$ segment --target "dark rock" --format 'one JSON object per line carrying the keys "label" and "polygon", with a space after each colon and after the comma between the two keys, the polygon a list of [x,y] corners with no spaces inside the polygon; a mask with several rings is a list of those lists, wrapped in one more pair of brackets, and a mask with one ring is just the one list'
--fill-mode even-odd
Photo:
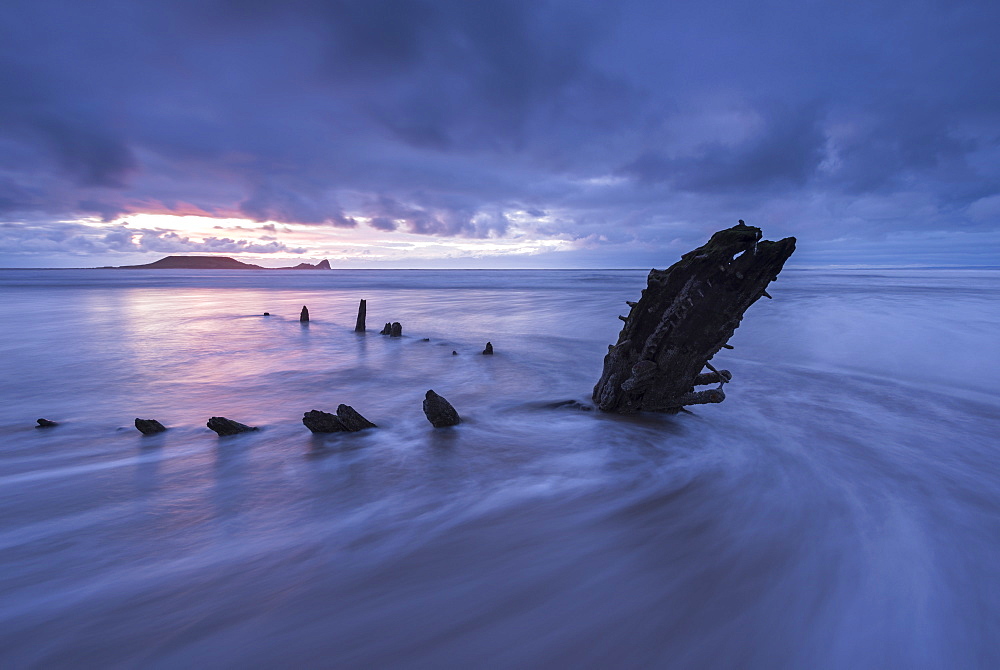
{"label": "dark rock", "polygon": [[430,340],[430,338],[423,338],[419,341],[424,342],[429,342]]}
{"label": "dark rock", "polygon": [[269,312],[265,312],[264,311],[263,316],[270,316],[270,313]]}
{"label": "dark rock", "polygon": [[166,429],[161,423],[154,419],[144,419],[136,418],[134,422],[136,427],[142,434],[147,435],[155,434],[165,431]]}
{"label": "dark rock", "polygon": [[337,417],[346,430],[354,432],[370,428],[377,428],[376,424],[372,423],[351,407],[345,404],[340,404],[337,409]]}
{"label": "dark rock", "polygon": [[493,355],[494,353],[493,347],[491,343],[492,342],[487,342],[485,348],[482,353],[484,355]]}
{"label": "dark rock", "polygon": [[326,433],[345,432],[349,430],[343,423],[338,416],[317,410],[312,410],[305,413],[302,420],[303,424],[313,433]]}
{"label": "dark rock", "polygon": [[206,424],[208,428],[214,431],[220,436],[234,435],[240,433],[252,431],[257,431],[258,427],[253,427],[222,417],[211,417]]}
{"label": "dark rock", "polygon": [[361,299],[359,305],[356,323],[355,332],[366,332],[366,300]]}
{"label": "dark rock", "polygon": [[392,322],[390,329],[390,337],[401,337],[402,333],[402,325],[398,322]]}
{"label": "dark rock", "polygon": [[306,306],[303,307],[300,313],[300,322],[309,322],[310,318],[309,316],[309,312]]}
{"label": "dark rock", "polygon": [[[774,242],[763,240],[760,229],[741,223],[737,226],[715,233],[706,244],[682,256],[681,260],[666,270],[652,270],[638,302],[633,304],[618,339],[605,356],[603,374],[593,390],[593,399],[601,410],[626,414],[641,411],[676,412],[686,405],[720,402],[725,398],[721,385],[728,382],[728,373],[714,370],[708,361],[728,342],[749,306],[762,297],[769,282],[774,280],[795,248],[795,237]],[[695,392],[694,384],[720,382],[719,389]],[[699,374],[707,366],[715,375],[711,382],[708,373]]]}
{"label": "dark rock", "polygon": [[453,350],[452,353],[452,355],[458,355],[458,352],[455,350]]}
{"label": "dark rock", "polygon": [[53,427],[59,425],[58,423],[44,418],[38,418],[36,428],[46,428]]}
{"label": "dark rock", "polygon": [[388,322],[386,322],[384,327],[380,333],[382,335],[390,335],[391,333],[392,328],[392,324]]}
{"label": "dark rock", "polygon": [[423,401],[423,410],[429,422],[436,428],[458,425],[461,420],[457,412],[451,404],[443,397],[437,394],[432,390],[428,390]]}

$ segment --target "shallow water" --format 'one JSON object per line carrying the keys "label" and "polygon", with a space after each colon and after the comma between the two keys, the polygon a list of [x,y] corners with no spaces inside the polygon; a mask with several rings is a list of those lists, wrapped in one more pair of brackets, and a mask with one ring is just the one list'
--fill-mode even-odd
{"label": "shallow water", "polygon": [[[717,360],[735,374],[725,403],[677,416],[620,417],[543,406],[555,400],[587,400],[625,305],[644,285],[644,271],[427,271],[239,272],[0,270],[4,317],[0,333],[0,665],[7,667],[519,667],[989,668],[1000,666],[1000,360],[1000,273],[985,271],[785,271]],[[306,409],[332,410],[343,401],[381,426],[355,435],[312,436],[300,423]],[[419,406],[429,387],[448,398],[465,419],[457,428],[432,430]],[[203,425],[214,414],[262,427],[257,433],[219,439]],[[130,425],[136,416],[157,418],[171,430],[145,438]],[[352,333],[358,298],[368,299],[368,335]],[[401,321],[405,336],[397,341],[376,334],[384,321]],[[45,431],[31,428],[42,415],[62,425]],[[296,320],[304,303],[314,319],[305,327]],[[493,358],[478,355],[488,339],[497,349]]]}

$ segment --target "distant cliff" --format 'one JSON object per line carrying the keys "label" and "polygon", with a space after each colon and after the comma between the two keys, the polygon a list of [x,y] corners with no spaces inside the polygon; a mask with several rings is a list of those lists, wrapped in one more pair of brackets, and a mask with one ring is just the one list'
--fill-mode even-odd
{"label": "distant cliff", "polygon": [[[202,256],[169,256],[154,262],[142,265],[122,266],[116,266],[110,269],[183,269],[206,270],[225,270],[268,269],[258,265],[244,263],[228,257]],[[275,269],[318,270],[331,270],[330,262],[325,259],[314,265],[307,263],[301,263],[296,266],[286,267]]]}
{"label": "distant cliff", "polygon": [[331,268],[329,261],[325,259],[314,265],[307,263],[301,263],[292,267],[276,268],[279,269],[309,270],[315,269],[324,270],[330,270]]}

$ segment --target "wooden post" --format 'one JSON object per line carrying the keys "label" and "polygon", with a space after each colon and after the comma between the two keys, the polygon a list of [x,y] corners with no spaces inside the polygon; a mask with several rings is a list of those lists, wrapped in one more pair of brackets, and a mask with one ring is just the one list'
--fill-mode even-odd
{"label": "wooden post", "polygon": [[365,332],[366,328],[366,300],[362,299],[361,298],[358,310],[355,332]]}

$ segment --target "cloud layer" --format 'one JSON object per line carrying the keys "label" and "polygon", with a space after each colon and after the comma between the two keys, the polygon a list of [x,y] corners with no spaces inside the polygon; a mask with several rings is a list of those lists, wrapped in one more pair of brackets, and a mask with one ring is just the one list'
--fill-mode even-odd
{"label": "cloud layer", "polygon": [[[1000,7],[994,2],[777,3],[773,2],[546,1],[382,0],[153,0],[138,3],[10,0],[0,19],[0,157],[0,254],[89,252],[73,222],[89,216],[110,222],[135,212],[198,214],[349,230],[479,239],[519,236],[572,239],[589,264],[633,251],[650,253],[699,241],[710,231],[744,218],[774,236],[793,234],[836,258],[839,239],[844,263],[864,247],[871,258],[913,253],[898,239],[931,240],[938,246],[1000,230],[1000,42]],[[129,251],[180,251],[194,243],[205,251],[290,252],[281,241],[187,239],[181,233],[117,230],[110,223],[103,242],[110,251],[118,234]],[[956,242],[954,261],[963,262],[963,244]]]}

